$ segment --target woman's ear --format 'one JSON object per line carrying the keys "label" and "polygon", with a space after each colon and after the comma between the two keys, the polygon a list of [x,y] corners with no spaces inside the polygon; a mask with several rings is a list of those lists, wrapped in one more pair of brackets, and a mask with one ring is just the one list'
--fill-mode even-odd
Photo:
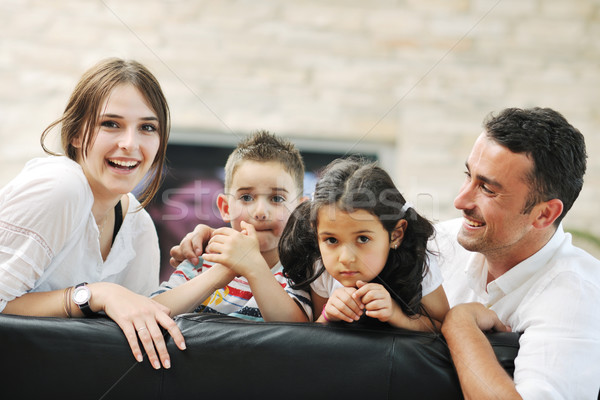
{"label": "woman's ear", "polygon": [[216,202],[222,218],[225,223],[229,223],[231,220],[229,214],[229,207],[226,194],[221,193],[217,198]]}
{"label": "woman's ear", "polygon": [[397,249],[401,244],[403,240],[406,229],[409,223],[404,219],[400,219],[397,223],[394,229],[391,234],[390,248]]}
{"label": "woman's ear", "polygon": [[71,145],[76,148],[81,149],[82,145],[82,142],[81,135],[79,135],[71,140]]}

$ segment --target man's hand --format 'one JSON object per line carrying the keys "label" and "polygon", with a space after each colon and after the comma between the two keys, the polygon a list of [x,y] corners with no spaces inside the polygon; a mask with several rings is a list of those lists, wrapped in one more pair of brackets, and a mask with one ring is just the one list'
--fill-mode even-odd
{"label": "man's hand", "polygon": [[180,244],[171,248],[170,253],[171,256],[170,261],[170,265],[175,268],[182,262],[187,259],[194,265],[197,265],[199,261],[198,257],[204,253],[204,246],[210,239],[214,230],[210,227],[203,224],[198,224],[193,231],[187,234],[182,240]]}

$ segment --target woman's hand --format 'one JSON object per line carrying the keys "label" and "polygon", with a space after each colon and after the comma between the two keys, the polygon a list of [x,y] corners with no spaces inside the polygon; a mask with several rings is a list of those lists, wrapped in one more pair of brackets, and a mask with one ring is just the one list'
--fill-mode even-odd
{"label": "woman's hand", "polygon": [[129,344],[133,354],[138,362],[143,362],[143,354],[139,346],[138,336],[153,367],[159,369],[162,361],[163,368],[171,368],[170,359],[160,325],[167,330],[180,350],[186,349],[183,335],[171,317],[168,308],[145,296],[137,294],[119,285],[105,282],[99,282],[88,285],[92,294],[90,301],[90,306],[93,311],[103,311],[120,326]]}
{"label": "woman's hand", "polygon": [[340,320],[351,323],[358,320],[363,313],[364,305],[360,300],[355,298],[353,295],[357,290],[356,288],[344,287],[335,290],[329,298],[322,313],[327,321],[335,321]]}
{"label": "woman's hand", "polygon": [[200,224],[195,227],[194,231],[190,232],[182,239],[180,244],[171,248],[170,253],[170,265],[175,268],[182,262],[187,259],[194,265],[198,264],[199,260],[198,256],[202,255],[205,245],[211,237],[213,230],[214,229],[204,224]]}
{"label": "woman's hand", "polygon": [[375,318],[383,322],[386,322],[390,320],[395,310],[394,304],[388,291],[381,284],[373,283],[368,283],[361,281],[357,281],[357,285],[358,289],[351,295],[355,300],[364,304],[366,311],[366,315],[372,318]]}

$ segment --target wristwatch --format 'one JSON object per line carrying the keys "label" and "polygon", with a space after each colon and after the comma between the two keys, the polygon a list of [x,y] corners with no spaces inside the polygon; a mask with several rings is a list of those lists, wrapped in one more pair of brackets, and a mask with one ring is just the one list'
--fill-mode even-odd
{"label": "wristwatch", "polygon": [[73,302],[78,305],[79,308],[86,317],[94,316],[96,313],[92,311],[89,305],[89,301],[91,297],[91,292],[87,285],[87,281],[76,285],[73,292],[72,297]]}

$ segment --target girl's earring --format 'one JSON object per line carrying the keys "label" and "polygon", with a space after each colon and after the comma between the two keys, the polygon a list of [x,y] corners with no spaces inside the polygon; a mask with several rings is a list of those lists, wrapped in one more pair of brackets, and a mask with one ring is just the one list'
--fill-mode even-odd
{"label": "girl's earring", "polygon": [[397,250],[398,246],[398,244],[394,244],[393,248],[395,249],[393,250]]}

